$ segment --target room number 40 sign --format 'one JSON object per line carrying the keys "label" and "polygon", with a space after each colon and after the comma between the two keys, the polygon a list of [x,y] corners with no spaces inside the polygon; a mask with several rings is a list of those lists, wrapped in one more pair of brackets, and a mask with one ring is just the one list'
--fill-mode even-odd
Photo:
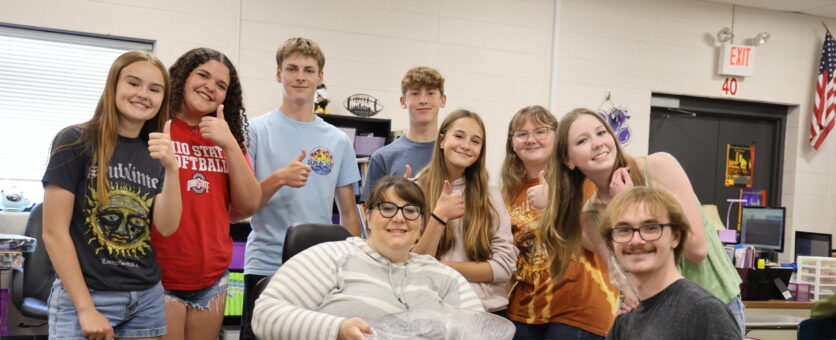
{"label": "room number 40 sign", "polygon": [[737,94],[738,88],[738,82],[736,78],[732,77],[727,77],[726,79],[725,77],[722,85],[722,89],[721,89],[724,94],[733,96]]}

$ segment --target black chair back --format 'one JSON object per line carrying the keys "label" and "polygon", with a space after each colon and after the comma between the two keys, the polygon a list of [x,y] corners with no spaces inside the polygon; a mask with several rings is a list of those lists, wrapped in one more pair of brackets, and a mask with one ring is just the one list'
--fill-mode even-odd
{"label": "black chair back", "polygon": [[325,242],[338,241],[344,240],[352,236],[343,226],[336,224],[298,223],[290,226],[286,234],[285,240],[283,245],[282,258],[283,263],[287,261],[293,256],[312,246]]}
{"label": "black chair back", "polygon": [[24,235],[37,239],[37,245],[35,251],[30,253],[24,253],[24,262],[22,266],[22,271],[18,270],[13,275],[13,302],[23,316],[44,319],[48,319],[48,308],[47,303],[56,274],[43,242],[43,212],[42,203],[37,203],[30,213]]}

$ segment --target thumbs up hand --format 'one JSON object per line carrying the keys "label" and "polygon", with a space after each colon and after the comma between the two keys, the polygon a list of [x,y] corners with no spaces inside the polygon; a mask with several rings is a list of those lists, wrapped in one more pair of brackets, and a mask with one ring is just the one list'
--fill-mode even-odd
{"label": "thumbs up hand", "polygon": [[305,149],[301,149],[300,154],[296,157],[283,168],[276,171],[274,175],[278,177],[281,184],[297,188],[302,187],[306,184],[309,174],[312,170],[311,167],[303,162],[307,153]]}
{"label": "thumbs up hand", "polygon": [[535,208],[541,210],[545,208],[547,202],[548,188],[548,184],[545,179],[545,171],[543,170],[538,174],[539,184],[531,187],[527,191],[527,199],[530,205]]}
{"label": "thumbs up hand", "polygon": [[212,142],[221,147],[222,149],[227,150],[230,148],[239,147],[237,142],[232,134],[224,115],[224,105],[220,104],[216,111],[216,117],[209,116],[209,115],[202,117],[198,127],[203,138]]}
{"label": "thumbs up hand", "polygon": [[405,168],[405,172],[403,176],[404,178],[409,179],[413,179],[412,174],[412,169],[410,165],[406,163]]}
{"label": "thumbs up hand", "polygon": [[178,169],[179,164],[174,154],[172,143],[170,137],[171,125],[172,121],[168,120],[165,125],[162,133],[156,132],[149,133],[148,148],[151,158],[159,160],[165,168],[169,170],[174,169]]}
{"label": "thumbs up hand", "polygon": [[446,221],[448,221],[460,218],[465,214],[465,204],[461,194],[454,194],[452,191],[452,186],[449,181],[445,180],[442,192],[437,202],[433,213]]}

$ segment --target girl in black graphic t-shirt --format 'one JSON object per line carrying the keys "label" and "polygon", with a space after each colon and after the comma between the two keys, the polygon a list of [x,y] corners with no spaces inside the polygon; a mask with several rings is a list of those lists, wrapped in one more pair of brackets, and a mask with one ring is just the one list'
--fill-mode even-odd
{"label": "girl in black graphic t-shirt", "polygon": [[180,191],[177,179],[177,164],[168,134],[168,74],[163,64],[148,52],[134,51],[121,55],[111,66],[103,92],[92,119],[80,125],[69,127],[58,133],[53,143],[52,153],[44,178],[44,243],[58,275],[49,300],[50,338],[85,338],[94,339],[131,338],[158,338],[166,332],[160,272],[150,240],[152,225],[163,235],[169,235],[176,231],[181,213]]}

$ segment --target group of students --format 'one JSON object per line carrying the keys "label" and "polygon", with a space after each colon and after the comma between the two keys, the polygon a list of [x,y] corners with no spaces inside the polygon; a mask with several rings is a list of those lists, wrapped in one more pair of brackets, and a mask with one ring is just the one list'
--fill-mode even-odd
{"label": "group of students", "polygon": [[[446,104],[443,76],[430,67],[409,69],[402,81],[400,105],[410,113],[407,134],[372,154],[362,197],[369,238],[318,245],[281,264],[281,249],[287,227],[298,222],[331,223],[332,202],[337,202],[341,224],[356,237],[361,229],[353,188],[360,176],[349,137],[312,113],[315,88],[323,82],[324,55],[316,43],[306,38],[290,38],[276,51],[276,79],[282,86],[282,106],[247,122],[238,73],[225,55],[209,48],[194,49],[181,56],[168,71],[154,55],[136,51],[123,54],[113,64],[92,120],[60,131],[54,141],[44,183],[44,241],[58,275],[49,300],[49,338],[108,339],[116,338],[215,339],[220,334],[232,246],[228,222],[252,216],[245,258],[245,301],[262,278],[274,276],[254,307],[253,325],[242,323],[242,333],[269,339],[362,339],[375,318],[405,309],[451,307],[490,311],[514,321],[517,339],[630,337],[641,330],[632,329],[658,291],[646,287],[684,277],[716,301],[742,335],[742,307],[739,294],[739,279],[705,216],[680,164],[666,153],[634,159],[623,152],[608,125],[594,112],[578,108],[558,120],[542,106],[529,106],[516,113],[509,124],[500,190],[490,186],[485,163],[487,135],[480,115],[464,109],[454,110],[438,125],[438,113]],[[632,197],[613,214],[606,209],[628,193],[643,192],[633,186],[665,194],[665,209],[643,203],[651,218],[625,221],[643,196]],[[639,275],[662,267],[653,259],[673,253],[669,262],[678,276]],[[624,266],[636,287],[615,287],[609,279]],[[676,213],[680,206],[678,227],[665,228]],[[644,320],[646,327],[669,327]],[[620,300],[620,291],[634,294]],[[655,284],[642,285],[641,277]]]}

